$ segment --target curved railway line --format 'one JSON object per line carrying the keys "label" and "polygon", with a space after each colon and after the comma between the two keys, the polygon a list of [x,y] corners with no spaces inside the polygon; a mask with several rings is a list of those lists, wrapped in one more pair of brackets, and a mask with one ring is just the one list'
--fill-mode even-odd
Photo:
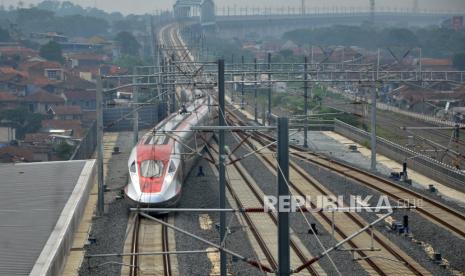
{"label": "curved railway line", "polygon": [[[441,203],[393,182],[348,164],[308,151],[300,147],[291,145],[291,156],[325,169],[336,173],[397,200],[409,205],[415,205],[420,214],[465,240],[465,218],[464,214]],[[370,228],[346,244],[346,249],[365,248],[371,243],[371,248],[377,248],[381,249],[375,257],[364,251],[358,251],[360,263],[369,274],[386,275],[402,274],[407,275],[429,275],[429,272],[379,232]],[[246,169],[237,162],[232,162],[227,168],[227,173],[234,177],[226,183],[228,191],[238,208],[262,207],[259,203],[263,203],[263,193],[253,181]],[[263,214],[245,213],[244,218],[247,225],[260,248],[259,256],[263,256],[266,264],[255,264],[267,273],[273,271],[277,268],[275,252],[262,227],[267,226],[270,233],[269,225],[276,225],[276,217],[273,213]],[[333,195],[329,190],[307,173],[295,163],[290,161],[290,187],[294,195]],[[299,265],[295,272],[304,273],[298,275],[321,275],[325,272],[318,265],[318,261],[322,256],[311,257],[307,248],[303,248],[297,238],[293,237],[291,242],[293,263]],[[334,226],[336,240],[343,240],[367,224],[359,215],[351,213],[339,213],[335,213],[337,223]],[[179,36],[176,23],[163,27],[160,33],[163,41],[173,45],[184,45]],[[254,133],[249,141],[244,144],[252,150],[276,142],[273,136],[262,133]],[[273,154],[275,146],[271,146],[261,154],[257,154],[257,158],[268,168],[270,172],[276,174],[277,166]],[[332,221],[328,214],[320,212],[314,215],[327,230],[332,228]],[[248,125],[235,112],[227,111],[228,122],[233,125]],[[169,255],[163,254],[164,275],[168,275],[170,262]],[[131,261],[131,268],[140,268],[140,257],[135,256]],[[180,61],[186,58],[192,61],[190,54],[183,54],[176,50],[175,54]],[[134,241],[133,248],[138,249],[141,243],[139,238]],[[191,65],[183,65],[182,70],[189,70],[193,69]],[[160,250],[167,251],[168,244]],[[137,231],[139,237],[141,225],[139,225]],[[161,228],[160,233],[167,232]],[[258,216],[262,216],[260,224]]]}

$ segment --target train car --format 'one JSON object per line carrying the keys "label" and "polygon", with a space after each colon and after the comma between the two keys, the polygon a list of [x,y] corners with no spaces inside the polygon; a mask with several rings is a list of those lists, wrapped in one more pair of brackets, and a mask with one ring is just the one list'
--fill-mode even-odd
{"label": "train car", "polygon": [[126,197],[132,206],[149,207],[171,207],[176,206],[180,199],[185,179],[199,158],[199,153],[203,148],[212,135],[200,134],[190,131],[192,126],[207,125],[212,125],[214,117],[213,109],[206,105],[209,101],[204,97],[196,100],[188,106],[183,106],[180,112],[172,114],[143,136],[133,149],[128,160],[129,182],[124,191]]}

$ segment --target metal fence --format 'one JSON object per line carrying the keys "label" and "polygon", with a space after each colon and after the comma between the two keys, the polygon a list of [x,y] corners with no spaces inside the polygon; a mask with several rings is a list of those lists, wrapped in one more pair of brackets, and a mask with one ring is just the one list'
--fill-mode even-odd
{"label": "metal fence", "polygon": [[[132,130],[132,109],[127,107],[123,108],[108,108],[103,110],[104,124],[104,131],[127,131]],[[93,122],[87,131],[84,137],[75,149],[69,160],[83,160],[91,158],[95,151],[97,144],[97,133],[96,122]],[[160,104],[159,106],[155,107],[152,106],[148,107],[144,107],[139,110],[139,125],[140,129],[149,128],[154,126],[167,115],[167,109],[165,105]]]}
{"label": "metal fence", "polygon": [[[399,145],[381,137],[377,137],[377,151],[389,158],[401,163],[407,160],[408,167],[428,177],[441,183],[461,191],[465,192],[465,173],[453,167],[421,154],[403,146]],[[360,144],[363,144],[370,141],[370,133],[347,124],[339,120],[335,120],[335,132],[336,132]]]}
{"label": "metal fence", "polygon": [[97,133],[96,122],[94,121],[88,129],[86,134],[79,144],[75,149],[71,157],[70,156],[70,160],[83,160],[91,158],[95,150],[97,143]]}
{"label": "metal fence", "polygon": [[[128,131],[132,130],[133,126],[133,116],[131,107],[117,107],[113,108],[105,108],[103,111],[103,123],[106,131]],[[142,129],[153,127],[160,119],[165,117],[167,111],[166,104],[160,104],[156,106],[150,106],[142,107],[139,111],[139,128]]]}

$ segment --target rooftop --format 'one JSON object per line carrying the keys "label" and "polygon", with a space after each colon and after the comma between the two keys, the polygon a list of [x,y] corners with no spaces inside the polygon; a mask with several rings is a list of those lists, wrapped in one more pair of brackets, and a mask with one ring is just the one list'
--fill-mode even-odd
{"label": "rooftop", "polygon": [[63,263],[58,261],[60,252],[67,252],[73,241],[66,239],[68,231],[73,230],[71,220],[75,219],[79,221],[80,217],[77,209],[81,206],[80,202],[92,179],[92,169],[94,165],[94,161],[67,161],[62,162],[25,163],[19,164],[1,164],[0,169],[2,193],[0,193],[0,226],[2,230],[0,234],[0,275],[59,275],[61,271],[46,272],[54,267],[60,269]]}
{"label": "rooftop", "polygon": [[49,108],[53,111],[53,113],[56,115],[78,115],[82,114],[82,110],[81,110],[80,106],[67,105],[65,106],[57,106]]}
{"label": "rooftop", "polygon": [[68,101],[89,100],[96,100],[96,93],[95,91],[79,90],[69,90],[64,92],[65,96],[66,97]]}
{"label": "rooftop", "polygon": [[62,97],[57,95],[46,92],[42,90],[39,90],[39,91],[33,94],[26,96],[24,99],[25,102],[29,102],[48,103],[64,103],[65,101]]}

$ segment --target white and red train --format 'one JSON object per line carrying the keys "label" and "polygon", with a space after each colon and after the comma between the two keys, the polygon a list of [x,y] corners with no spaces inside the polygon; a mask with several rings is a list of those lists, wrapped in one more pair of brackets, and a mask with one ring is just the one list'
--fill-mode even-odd
{"label": "white and red train", "polygon": [[128,160],[129,182],[125,189],[126,197],[132,205],[147,207],[167,207],[174,206],[179,202],[182,192],[184,181],[199,157],[199,153],[203,148],[211,135],[201,136],[191,131],[191,126],[212,125],[214,117],[212,108],[207,105],[207,96],[195,100],[181,112],[172,114],[162,121],[149,132],[144,135],[133,149]]}

